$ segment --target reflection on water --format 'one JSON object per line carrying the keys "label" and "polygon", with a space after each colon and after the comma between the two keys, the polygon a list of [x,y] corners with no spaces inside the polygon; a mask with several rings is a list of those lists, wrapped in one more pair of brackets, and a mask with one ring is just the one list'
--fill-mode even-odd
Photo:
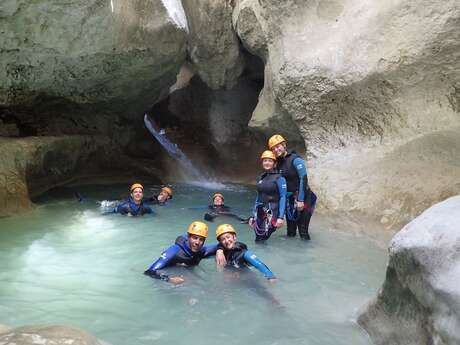
{"label": "reflection on water", "polygon": [[[280,280],[272,287],[256,270],[242,273],[216,270],[213,259],[204,260],[199,266],[192,269],[177,267],[172,270],[185,276],[186,284],[176,287],[141,274],[192,220],[202,219],[204,210],[187,208],[207,204],[213,191],[195,186],[175,186],[175,197],[169,205],[155,208],[156,215],[138,218],[102,214],[96,201],[120,198],[127,186],[87,186],[79,190],[85,197],[85,203],[78,203],[73,196],[73,190],[62,190],[51,193],[37,201],[38,207],[29,215],[0,219],[0,282],[0,323],[12,325],[53,323],[77,325],[116,345],[197,343],[210,345],[220,341],[229,344],[341,344],[352,345],[369,344],[367,337],[353,322],[357,309],[376,292],[384,277],[386,253],[365,239],[327,229],[318,217],[311,224],[312,241],[308,243],[284,237],[285,229],[275,233],[266,245],[254,245],[252,232],[244,225],[225,217],[222,222],[232,222],[238,231],[240,240],[246,243],[272,270]],[[226,203],[242,213],[250,211],[255,193],[240,184],[226,187]],[[219,222],[218,218],[210,227],[209,243],[214,242],[214,231]]]}

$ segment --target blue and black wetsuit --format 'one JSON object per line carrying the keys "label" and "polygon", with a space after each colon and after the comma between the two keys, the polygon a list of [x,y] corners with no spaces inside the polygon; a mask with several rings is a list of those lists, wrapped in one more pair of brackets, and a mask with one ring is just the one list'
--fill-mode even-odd
{"label": "blue and black wetsuit", "polygon": [[267,240],[276,229],[275,225],[278,218],[284,219],[286,203],[286,197],[287,187],[285,178],[277,171],[270,171],[262,173],[257,184],[257,197],[255,203],[254,210],[255,218],[254,229],[256,237],[256,241]]}
{"label": "blue and black wetsuit", "polygon": [[129,198],[117,206],[113,211],[115,213],[119,213],[124,215],[141,216],[145,214],[149,214],[153,213],[153,211],[143,200],[140,204],[136,204],[133,199],[130,197]]}
{"label": "blue and black wetsuit", "polygon": [[257,257],[254,253],[247,249],[247,247],[244,243],[236,242],[234,248],[230,249],[225,249],[223,246],[219,244],[218,249],[223,249],[224,255],[227,261],[227,266],[238,268],[242,268],[250,266],[253,266],[261,272],[268,279],[274,279],[275,277],[268,267],[259,259]]}
{"label": "blue and black wetsuit", "polygon": [[[309,189],[306,165],[304,160],[298,156],[295,152],[291,151],[284,157],[277,159],[277,165],[279,170],[282,175],[286,179],[288,196],[287,203],[287,236],[295,236],[298,228],[299,234],[301,238],[309,240],[310,238],[308,231],[310,221],[316,202],[316,195]],[[303,211],[299,212],[296,211],[295,202],[296,199],[305,203],[305,207]]]}
{"label": "blue and black wetsuit", "polygon": [[234,213],[231,212],[231,208],[227,206],[223,205],[210,205],[208,206],[209,212],[205,213],[204,218],[206,221],[210,221],[212,222],[216,217],[221,216],[225,216],[229,217],[234,218],[241,222],[247,222],[247,218],[243,218]]}
{"label": "blue and black wetsuit", "polygon": [[167,267],[173,266],[177,264],[182,264],[188,266],[193,266],[198,265],[201,259],[215,255],[217,250],[217,244],[213,245],[203,246],[199,252],[193,252],[190,248],[188,241],[187,235],[182,235],[176,238],[175,244],[170,247],[165,251],[161,255],[144,273],[145,274],[155,278],[168,281],[170,276],[160,271],[161,270]]}

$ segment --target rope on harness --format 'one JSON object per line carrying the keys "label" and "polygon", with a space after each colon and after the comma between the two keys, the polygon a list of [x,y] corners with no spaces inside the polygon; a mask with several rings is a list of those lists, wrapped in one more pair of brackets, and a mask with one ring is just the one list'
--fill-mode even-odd
{"label": "rope on harness", "polygon": [[[260,213],[260,207],[256,212],[255,216],[254,229],[255,233],[259,236],[263,236],[264,235],[269,231],[271,226],[272,226],[272,216],[273,218],[272,210],[264,207],[261,211]],[[263,211],[262,218],[260,214],[261,213],[262,213]]]}

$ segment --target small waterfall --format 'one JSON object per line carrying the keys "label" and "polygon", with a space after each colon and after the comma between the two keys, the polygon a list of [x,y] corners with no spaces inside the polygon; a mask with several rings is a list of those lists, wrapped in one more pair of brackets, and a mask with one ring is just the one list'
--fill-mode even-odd
{"label": "small waterfall", "polygon": [[161,145],[165,148],[169,155],[177,160],[191,178],[193,180],[199,183],[205,182],[209,180],[209,178],[206,173],[200,171],[194,166],[192,162],[183,152],[177,145],[169,141],[166,136],[162,133],[156,124],[145,114],[144,118],[144,122],[146,127],[149,131]]}

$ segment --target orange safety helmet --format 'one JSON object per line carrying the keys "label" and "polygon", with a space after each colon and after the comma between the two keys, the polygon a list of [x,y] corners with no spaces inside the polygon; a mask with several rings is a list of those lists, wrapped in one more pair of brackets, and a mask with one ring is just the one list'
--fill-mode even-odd
{"label": "orange safety helmet", "polygon": [[140,189],[144,190],[144,187],[139,183],[136,183],[132,184],[130,188],[130,192],[134,192],[132,191],[137,188],[142,188]]}
{"label": "orange safety helmet", "polygon": [[167,192],[170,197],[172,197],[173,193],[173,192],[172,188],[165,186],[167,187],[164,187],[160,190],[166,192],[166,194]]}
{"label": "orange safety helmet", "polygon": [[271,159],[276,162],[276,158],[275,154],[271,151],[269,150],[267,150],[263,152],[260,157],[261,160],[266,159]]}
{"label": "orange safety helmet", "polygon": [[271,151],[273,147],[283,142],[287,142],[286,141],[281,135],[277,134],[274,134],[268,141],[268,146]]}
{"label": "orange safety helmet", "polygon": [[224,199],[224,198],[223,194],[219,193],[214,193],[213,197],[212,195],[212,199],[213,201],[216,197],[220,197],[223,201]]}
{"label": "orange safety helmet", "polygon": [[188,229],[187,233],[191,235],[195,235],[207,238],[208,234],[208,226],[204,223],[199,221],[196,221],[192,222],[188,228]]}
{"label": "orange safety helmet", "polygon": [[232,233],[236,235],[236,232],[232,225],[228,224],[221,224],[223,225],[219,225],[216,230],[216,239],[218,240],[220,236],[226,233]]}

